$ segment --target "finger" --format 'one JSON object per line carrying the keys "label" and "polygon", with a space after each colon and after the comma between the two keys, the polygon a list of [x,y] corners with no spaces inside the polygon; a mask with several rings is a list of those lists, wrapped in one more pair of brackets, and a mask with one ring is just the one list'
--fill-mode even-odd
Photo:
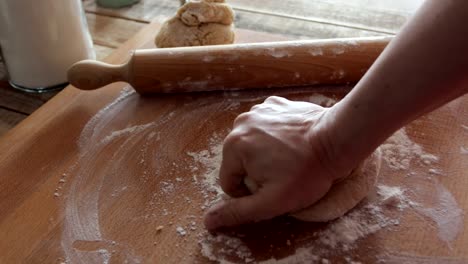
{"label": "finger", "polygon": [[219,175],[220,183],[221,187],[225,193],[232,197],[238,197],[250,194],[243,183],[243,179],[246,174],[243,163],[236,150],[236,139],[231,139],[237,136],[228,136],[225,141],[223,148],[223,156],[220,169]]}
{"label": "finger", "polygon": [[251,222],[255,222],[272,218],[288,211],[279,204],[279,201],[276,194],[274,191],[268,191],[264,188],[255,194],[229,200],[223,201],[209,209],[209,210],[205,216],[204,222],[205,226],[208,230],[215,230],[221,227],[226,227],[235,226]]}

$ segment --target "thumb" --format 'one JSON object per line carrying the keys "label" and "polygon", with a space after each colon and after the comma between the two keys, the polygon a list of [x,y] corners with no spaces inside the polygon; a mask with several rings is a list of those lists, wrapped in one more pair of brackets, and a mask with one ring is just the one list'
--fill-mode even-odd
{"label": "thumb", "polygon": [[235,226],[251,222],[269,219],[286,212],[281,206],[279,206],[278,198],[267,194],[263,188],[261,191],[254,194],[238,198],[222,201],[210,208],[205,216],[204,223],[206,228],[211,231],[223,227]]}

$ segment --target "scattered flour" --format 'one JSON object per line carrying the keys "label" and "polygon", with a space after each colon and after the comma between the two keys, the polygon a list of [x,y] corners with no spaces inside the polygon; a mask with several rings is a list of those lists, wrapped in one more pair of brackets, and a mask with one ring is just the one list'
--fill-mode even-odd
{"label": "scattered flour", "polygon": [[272,57],[277,58],[290,57],[291,55],[288,50],[284,49],[280,49],[270,48],[267,50],[269,51],[269,55],[274,56]]}
{"label": "scattered flour", "polygon": [[333,222],[327,229],[319,233],[318,237],[321,244],[334,250],[339,249],[343,252],[349,251],[351,249],[355,248],[356,242],[360,239],[376,232],[385,227],[399,224],[399,220],[390,218],[385,215],[381,207],[372,204],[368,204],[359,210],[355,210]]}
{"label": "scattered flour", "polygon": [[174,191],[175,187],[175,185],[171,182],[165,181],[161,181],[162,189],[161,187],[162,192],[166,194],[171,193]]}
{"label": "scattered flour", "polygon": [[419,207],[416,209],[424,215],[428,217],[437,224],[438,230],[438,235],[441,240],[445,242],[450,246],[450,242],[454,241],[462,229],[464,216],[463,210],[459,207],[457,202],[449,190],[447,190],[444,186],[440,184],[436,184],[437,197],[437,201],[433,207]]}
{"label": "scattered flour", "polygon": [[254,261],[252,254],[248,247],[238,238],[228,236],[221,234],[215,236],[208,234],[200,240],[201,250],[202,255],[210,260],[215,261],[219,263],[223,263],[227,264],[236,262],[229,261],[229,259],[237,259],[241,260],[245,263],[250,263]]}
{"label": "scattered flour", "polygon": [[176,232],[179,234],[177,235],[184,236],[187,234],[187,233],[183,227],[179,226],[177,227],[176,228]]}
{"label": "scattered flour", "polygon": [[388,139],[385,143],[381,145],[381,148],[384,160],[386,161],[389,167],[395,170],[409,170],[412,160],[417,160],[425,165],[431,165],[437,162],[439,158],[431,154],[424,152],[421,146],[413,142],[408,136],[406,132],[405,128],[398,131]]}
{"label": "scattered flour", "polygon": [[321,260],[318,256],[314,255],[312,249],[310,248],[298,248],[293,254],[289,256],[282,259],[276,260],[278,259],[271,259],[259,262],[259,264],[292,264],[290,263],[301,264],[316,263],[320,260]]}
{"label": "scattered flour", "polygon": [[468,155],[468,148],[461,146],[460,147],[460,153],[464,155]]}
{"label": "scattered flour", "polygon": [[416,203],[410,200],[404,193],[404,191],[401,187],[395,186],[378,185],[377,188],[377,193],[381,198],[381,204],[384,205],[388,206],[392,206],[399,209],[400,211],[409,207],[412,206],[416,205]]}
{"label": "scattered flour", "polygon": [[316,49],[309,50],[309,54],[311,54],[313,56],[319,56],[323,55],[323,50],[320,48],[314,48]]}
{"label": "scattered flour", "polygon": [[333,48],[332,51],[335,55],[343,54],[345,51],[345,47],[343,46],[337,46]]}
{"label": "scattered flour", "polygon": [[[202,208],[205,208],[216,202],[220,200],[223,194],[222,190],[218,183],[219,170],[222,158],[223,140],[219,137],[215,135],[215,136],[211,138],[209,145],[209,149],[196,152],[186,152],[192,158],[194,162],[202,166],[204,171],[199,171],[199,169],[196,165],[191,167],[192,172],[197,173],[202,173],[201,178],[202,192],[205,202]],[[198,182],[198,177],[195,176],[194,181]]]}
{"label": "scattered flour", "polygon": [[109,135],[104,138],[101,142],[101,144],[106,144],[115,139],[125,135],[129,136],[136,133],[143,131],[149,128],[155,124],[152,123],[146,123],[148,124],[138,125],[130,127],[120,130],[114,131]]}

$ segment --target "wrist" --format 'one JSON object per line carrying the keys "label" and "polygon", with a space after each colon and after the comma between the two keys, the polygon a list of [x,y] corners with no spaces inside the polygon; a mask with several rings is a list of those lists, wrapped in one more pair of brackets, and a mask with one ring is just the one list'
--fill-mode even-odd
{"label": "wrist", "polygon": [[354,102],[349,97],[339,102],[329,109],[324,117],[326,120],[327,132],[329,144],[339,165],[345,168],[355,169],[366,158],[388,137],[388,130],[379,118],[379,114],[374,111],[372,106],[365,104],[358,105],[358,103]]}
{"label": "wrist", "polygon": [[322,167],[326,170],[328,175],[330,175],[331,181],[334,182],[348,175],[354,167],[349,163],[353,163],[348,155],[343,155],[343,149],[337,138],[344,138],[344,135],[338,135],[338,131],[334,131],[336,121],[335,106],[331,108],[325,108],[324,110],[309,129],[307,135],[310,149],[312,150],[312,155],[318,159]]}

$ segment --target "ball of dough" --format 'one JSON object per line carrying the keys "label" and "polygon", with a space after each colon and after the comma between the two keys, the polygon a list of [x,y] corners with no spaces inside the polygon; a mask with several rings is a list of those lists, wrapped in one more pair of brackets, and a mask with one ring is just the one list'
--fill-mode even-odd
{"label": "ball of dough", "polygon": [[197,26],[203,23],[218,23],[226,25],[231,25],[234,20],[234,13],[231,7],[226,4],[214,3],[209,2],[205,1],[199,2],[189,2],[184,5],[178,10],[177,15],[184,24],[190,26]]}
{"label": "ball of dough", "polygon": [[[379,174],[381,163],[381,153],[380,149],[378,149],[356,169],[347,177],[336,183],[332,187],[320,200],[308,207],[297,212],[289,214],[293,217],[300,220],[312,222],[325,222],[333,220],[342,216],[357,205],[361,201],[365,198],[375,185]],[[253,193],[257,190],[257,185],[248,178],[244,178],[244,182],[248,189]]]}
{"label": "ball of dough", "polygon": [[191,1],[187,3],[180,8],[175,16],[164,23],[155,40],[156,47],[162,48],[191,46],[196,46],[230,44],[234,42],[235,37],[233,27],[234,13],[231,7],[224,3],[224,0],[206,0],[202,1]]}
{"label": "ball of dough", "polygon": [[203,24],[197,27],[186,26],[179,18],[175,17],[165,22],[160,31],[156,37],[155,43],[157,47],[162,48],[193,46],[216,45],[233,43],[235,36],[231,25],[227,25],[212,23]]}

